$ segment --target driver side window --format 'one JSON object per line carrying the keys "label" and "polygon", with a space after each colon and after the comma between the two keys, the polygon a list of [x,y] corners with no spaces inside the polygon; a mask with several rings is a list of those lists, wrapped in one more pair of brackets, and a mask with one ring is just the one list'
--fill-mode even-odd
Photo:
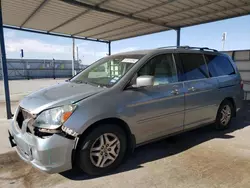
{"label": "driver side window", "polygon": [[162,54],[154,57],[141,68],[138,73],[138,76],[142,76],[147,75],[154,76],[154,86],[157,85],[162,85],[171,83],[178,82],[178,78],[175,66],[173,59],[172,54]]}

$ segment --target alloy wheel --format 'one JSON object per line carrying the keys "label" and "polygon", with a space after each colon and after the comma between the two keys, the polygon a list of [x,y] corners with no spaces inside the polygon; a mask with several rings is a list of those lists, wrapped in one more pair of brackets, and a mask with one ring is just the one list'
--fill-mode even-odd
{"label": "alloy wheel", "polygon": [[93,165],[100,168],[104,168],[110,165],[115,161],[119,154],[120,150],[120,142],[118,138],[115,134],[111,133],[106,133],[104,134],[103,134],[95,140],[91,147],[90,152],[90,158]]}
{"label": "alloy wheel", "polygon": [[221,112],[221,116],[222,114],[220,121],[222,125],[226,126],[229,122],[231,118],[231,109],[229,105],[225,105],[222,109]]}

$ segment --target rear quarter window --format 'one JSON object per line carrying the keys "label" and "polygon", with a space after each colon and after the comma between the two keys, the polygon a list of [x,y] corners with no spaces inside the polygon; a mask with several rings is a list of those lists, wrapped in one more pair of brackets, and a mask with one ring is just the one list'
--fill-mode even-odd
{"label": "rear quarter window", "polygon": [[208,68],[210,76],[214,77],[218,76],[229,75],[235,74],[235,70],[232,65],[228,58],[224,56],[220,55],[211,55],[205,54],[205,56],[207,63]]}

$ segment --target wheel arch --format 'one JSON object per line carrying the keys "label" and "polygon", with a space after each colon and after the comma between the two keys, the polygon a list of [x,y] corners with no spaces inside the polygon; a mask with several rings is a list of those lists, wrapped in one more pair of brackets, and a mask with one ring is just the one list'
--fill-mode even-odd
{"label": "wheel arch", "polygon": [[[93,123],[85,130],[84,131],[79,138],[76,144],[76,146],[75,150],[77,151],[79,148],[80,143],[85,139],[87,135],[91,133],[92,131],[93,130],[104,124],[114,124],[121,127],[125,133],[126,134],[127,142],[127,150],[125,156],[126,157],[133,152],[136,145],[136,141],[135,137],[132,133],[127,123],[123,120],[119,118],[113,117],[109,117],[111,118],[107,118],[99,120]],[[72,163],[74,163],[75,159],[75,155],[73,155],[72,158]]]}

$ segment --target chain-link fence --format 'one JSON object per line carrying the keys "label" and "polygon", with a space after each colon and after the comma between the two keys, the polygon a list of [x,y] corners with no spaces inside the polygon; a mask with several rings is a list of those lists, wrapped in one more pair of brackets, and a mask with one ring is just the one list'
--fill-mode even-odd
{"label": "chain-link fence", "polygon": [[[67,78],[72,76],[72,61],[70,60],[49,60],[27,59],[8,59],[7,62],[8,72],[8,76],[9,80],[24,79],[49,78]],[[80,64],[76,62],[75,63],[75,71],[78,72],[86,67],[86,66]],[[1,76],[2,71],[0,66],[0,77],[2,80],[2,74]]]}

